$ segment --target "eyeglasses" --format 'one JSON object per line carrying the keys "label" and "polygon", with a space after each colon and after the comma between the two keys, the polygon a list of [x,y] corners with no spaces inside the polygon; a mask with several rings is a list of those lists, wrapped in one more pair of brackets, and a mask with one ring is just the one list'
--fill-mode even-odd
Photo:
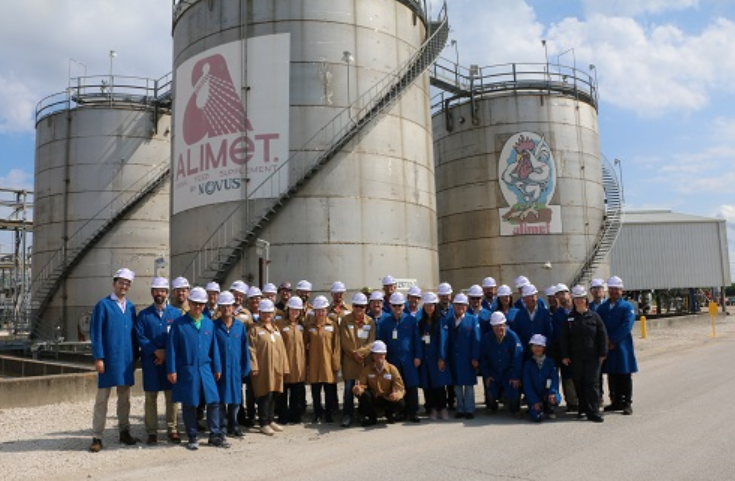
{"label": "eyeglasses", "polygon": [[405,306],[402,304],[392,304],[392,308],[402,308]]}

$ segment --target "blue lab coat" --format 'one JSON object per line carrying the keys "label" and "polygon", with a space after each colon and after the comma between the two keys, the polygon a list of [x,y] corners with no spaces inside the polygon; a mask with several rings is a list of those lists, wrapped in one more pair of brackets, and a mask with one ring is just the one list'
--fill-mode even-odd
{"label": "blue lab coat", "polygon": [[235,318],[229,330],[223,321],[219,319],[214,321],[216,340],[220,356],[222,371],[221,377],[217,384],[221,404],[242,404],[242,390],[243,378],[249,375],[251,369],[248,342],[247,329],[243,323]]}
{"label": "blue lab coat", "polygon": [[[414,365],[414,358],[423,359],[423,351],[419,335],[418,324],[413,316],[404,313],[398,321],[393,314],[384,317],[378,327],[377,338],[385,343],[387,347],[387,361],[401,371],[406,388],[417,387],[419,383],[418,369]],[[394,329],[397,335],[397,339],[393,339]]]}
{"label": "blue lab coat", "polygon": [[138,313],[135,326],[139,347],[140,345],[143,376],[143,387],[144,391],[154,392],[173,389],[167,378],[166,364],[155,365],[155,351],[159,349],[167,349],[168,332],[174,321],[182,315],[180,310],[169,305],[165,306],[160,317],[154,304]]}
{"label": "blue lab coat", "polygon": [[[541,368],[539,368],[537,362],[532,358],[527,360],[524,365],[523,372],[523,391],[525,394],[528,405],[530,407],[537,403],[544,403],[551,394],[555,395],[557,404],[561,403],[561,396],[559,393],[559,378],[556,365],[552,358],[547,355]],[[550,381],[550,387],[547,387],[547,381]]]}
{"label": "blue lab coat", "polygon": [[134,386],[134,377],[135,361],[138,355],[138,346],[134,328],[136,313],[134,305],[126,298],[126,309],[124,314],[111,295],[99,301],[95,306],[92,313],[90,328],[91,345],[93,358],[104,360],[105,372],[98,375],[98,388],[109,388],[117,386]]}
{"label": "blue lab coat", "polygon": [[507,398],[514,399],[518,397],[518,391],[510,385],[510,380],[521,380],[523,357],[523,348],[517,335],[511,329],[506,329],[506,333],[502,341],[498,341],[493,331],[482,336],[480,354],[480,371],[484,381],[492,376],[493,380],[488,388],[496,400],[500,397],[501,391]]}
{"label": "blue lab coat", "polygon": [[221,360],[217,343],[215,339],[214,324],[206,315],[202,317],[200,329],[197,329],[192,318],[187,314],[175,320],[169,333],[166,364],[168,373],[177,373],[177,383],[173,385],[173,402],[180,402],[185,405],[199,405],[201,400],[200,394],[204,392],[204,399],[207,404],[219,402],[219,396],[214,373],[222,373]]}
{"label": "blue lab coat", "polygon": [[482,304],[482,308],[487,310],[491,312],[493,312],[498,309],[498,305],[497,296],[493,298],[492,302],[488,302],[487,298],[483,297]]}
{"label": "blue lab coat", "polygon": [[[435,323],[430,326],[419,323],[419,332],[421,339],[423,350],[423,355],[422,362],[419,368],[420,380],[420,386],[424,389],[434,388],[443,386],[452,385],[452,378],[448,356],[448,350],[449,330],[448,326],[439,319]],[[445,364],[445,371],[440,371],[438,367],[438,359],[444,360]],[[429,334],[429,343],[427,344],[424,336]]]}
{"label": "blue lab coat", "polygon": [[[526,307],[522,297],[519,297],[514,304],[514,307],[520,310],[522,310]],[[538,297],[537,301],[538,305],[548,309],[548,306],[546,302],[543,298],[539,297]]]}
{"label": "blue lab coat", "polygon": [[596,312],[601,317],[606,328],[609,340],[615,347],[609,350],[602,367],[603,373],[614,374],[623,374],[636,373],[638,369],[631,332],[634,326],[635,316],[634,308],[632,304],[622,299],[613,305],[609,299],[600,305]]}
{"label": "blue lab coat", "polygon": [[472,366],[471,361],[476,360],[479,364],[481,338],[479,325],[476,317],[466,313],[457,327],[455,317],[446,319],[449,332],[449,343],[450,363],[452,374],[453,385],[458,386],[477,385],[477,370]]}
{"label": "blue lab coat", "polygon": [[524,350],[524,355],[526,359],[531,356],[530,348],[528,344],[532,336],[536,334],[544,335],[549,340],[554,340],[554,331],[550,313],[548,309],[539,304],[532,320],[528,310],[525,306],[517,313],[513,322],[508,322],[512,330],[518,335]]}

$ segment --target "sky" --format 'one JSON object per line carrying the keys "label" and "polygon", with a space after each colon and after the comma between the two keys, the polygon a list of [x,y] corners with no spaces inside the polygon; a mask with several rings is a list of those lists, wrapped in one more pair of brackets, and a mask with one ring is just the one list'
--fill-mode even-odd
{"label": "sky", "polygon": [[[599,126],[602,150],[609,160],[621,159],[627,209],[667,208],[686,213],[728,219],[731,271],[735,266],[735,188],[735,111],[735,54],[735,0],[448,0],[452,40],[456,40],[461,64],[486,66],[512,62],[545,62],[545,53],[541,41],[545,39],[552,64],[560,53],[562,62],[586,71],[591,63],[596,67],[600,91]],[[43,97],[65,90],[69,76],[107,74],[111,68],[109,50],[117,52],[111,63],[115,73],[156,79],[171,71],[171,0],[25,0],[21,2],[2,2],[0,9],[0,187],[33,189],[36,105]],[[9,238],[0,233],[0,252],[8,252]],[[447,47],[442,56],[455,61],[455,48]],[[442,0],[428,0],[435,13]]]}

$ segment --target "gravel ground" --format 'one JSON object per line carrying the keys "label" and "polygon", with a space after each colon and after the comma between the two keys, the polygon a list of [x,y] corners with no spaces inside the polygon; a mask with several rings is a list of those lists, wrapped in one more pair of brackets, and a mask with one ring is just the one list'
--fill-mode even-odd
{"label": "gravel ground", "polygon": [[[122,471],[128,466],[165,465],[192,455],[183,448],[162,443],[155,447],[142,446],[126,447],[117,442],[117,436],[114,400],[111,400],[107,428],[103,441],[105,447],[103,453],[93,454],[87,452],[91,439],[90,430],[93,402],[69,403],[43,407],[0,409],[0,480],[26,479],[101,479],[116,471]],[[702,315],[686,319],[670,321],[668,326],[659,325],[660,321],[649,322],[648,340],[640,339],[638,326],[634,331],[637,354],[641,361],[667,351],[685,349],[712,341],[709,316]],[[284,433],[269,439],[252,431],[242,440],[234,440],[232,449],[220,452],[224,462],[251,449],[258,449],[267,446],[269,450],[289,449],[303,442],[325,442],[325,448],[333,441],[332,437],[345,432],[336,425],[314,427],[307,425],[288,427]],[[143,419],[143,397],[137,397],[132,399],[131,420],[135,437],[144,438]],[[735,317],[719,316],[716,327],[718,338],[735,338]],[[212,453],[215,449],[207,447],[205,440],[199,453]],[[164,469],[151,472],[166,478]],[[161,395],[159,399],[159,414],[164,410]],[[637,390],[646,389],[641,385],[636,385]],[[163,431],[158,438],[166,438]]]}

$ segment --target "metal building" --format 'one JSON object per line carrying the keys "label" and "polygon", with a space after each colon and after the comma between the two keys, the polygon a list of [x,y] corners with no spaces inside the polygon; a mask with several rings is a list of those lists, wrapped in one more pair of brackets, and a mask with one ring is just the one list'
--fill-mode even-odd
{"label": "metal building", "polygon": [[200,284],[213,279],[228,283],[237,278],[258,283],[260,268],[267,267],[271,281],[311,279],[315,290],[326,290],[338,276],[351,290],[367,285],[376,287],[384,274],[436,284],[438,271],[435,194],[430,122],[429,79],[425,72],[447,42],[448,27],[445,7],[435,23],[428,18],[425,0],[389,0],[276,2],[261,0],[198,1],[186,0],[174,3],[173,33],[174,53],[174,117],[171,240],[172,271]]}
{"label": "metal building", "polygon": [[119,267],[128,267],[137,273],[129,298],[144,302],[150,298],[149,289],[156,259],[167,259],[169,230],[170,102],[170,78],[155,80],[118,76],[98,76],[75,78],[66,91],[46,97],[38,104],[36,120],[35,199],[32,280],[32,323],[35,337],[72,339],[87,337],[89,314],[98,299],[111,293],[111,276]]}
{"label": "metal building", "polygon": [[618,230],[621,202],[617,178],[612,167],[601,154],[598,134],[596,81],[589,74],[570,67],[545,64],[513,64],[467,69],[444,61],[434,66],[432,83],[445,91],[434,98],[433,122],[441,278],[460,288],[480,282],[485,276],[494,276],[497,281],[511,285],[516,276],[525,275],[540,288],[559,282],[571,283],[584,282],[596,271],[607,272],[606,256]]}
{"label": "metal building", "polygon": [[611,253],[611,271],[624,280],[626,290],[657,290],[724,287],[732,284],[728,246],[726,220],[679,213],[668,210],[625,211],[619,237]]}

